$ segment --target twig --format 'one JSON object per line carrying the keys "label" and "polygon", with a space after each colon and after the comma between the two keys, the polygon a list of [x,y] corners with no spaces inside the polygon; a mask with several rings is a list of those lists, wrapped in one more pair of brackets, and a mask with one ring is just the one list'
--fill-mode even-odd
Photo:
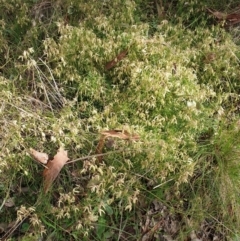
{"label": "twig", "polygon": [[[27,212],[24,217],[20,220],[17,219],[14,225],[1,237],[0,241],[4,241],[9,239],[16,230],[25,220],[31,216],[32,212],[31,210],[28,214]],[[42,196],[38,196],[38,198],[33,207],[37,207],[39,204],[40,203],[42,202],[41,197]]]}
{"label": "twig", "polygon": [[16,221],[16,222],[11,228],[8,232],[4,233],[6,234],[1,238],[1,241],[4,241],[11,237],[12,233],[26,220],[29,216],[29,214],[20,221]]}
{"label": "twig", "polygon": [[68,162],[64,165],[69,164],[79,161],[89,159],[96,157],[99,157],[108,155],[121,152],[124,151],[129,151],[131,150],[120,149],[122,150],[111,151],[106,153],[98,154],[90,155],[78,158],[74,160]]}

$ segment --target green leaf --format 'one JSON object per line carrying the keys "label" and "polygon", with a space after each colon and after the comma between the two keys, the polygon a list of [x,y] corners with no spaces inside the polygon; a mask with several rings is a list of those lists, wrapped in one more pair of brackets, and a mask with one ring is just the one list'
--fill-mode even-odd
{"label": "green leaf", "polygon": [[105,233],[106,229],[106,221],[104,217],[100,217],[98,221],[97,228],[97,236],[100,240],[102,238],[104,233]]}

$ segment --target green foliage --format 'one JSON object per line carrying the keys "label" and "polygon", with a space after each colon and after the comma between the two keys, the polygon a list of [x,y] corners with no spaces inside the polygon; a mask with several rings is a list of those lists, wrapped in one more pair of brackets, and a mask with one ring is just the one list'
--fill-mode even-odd
{"label": "green foliage", "polygon": [[[113,1],[64,1],[57,3],[46,1],[40,2],[11,0],[2,2],[1,14],[0,53],[5,57],[0,60],[0,147],[0,175],[2,203],[0,207],[0,222],[8,222],[14,219],[3,203],[10,197],[18,194],[17,213],[12,211],[19,221],[23,221],[20,229],[24,235],[23,240],[33,240],[34,235],[50,237],[54,240],[90,240],[93,235],[96,240],[119,237],[124,225],[133,222],[133,210],[141,197],[152,196],[163,199],[167,192],[172,193],[173,202],[167,204],[182,213],[184,221],[190,216],[191,221],[188,228],[193,229],[199,227],[205,218],[214,218],[229,237],[236,233],[239,226],[238,178],[239,124],[238,110],[239,94],[239,48],[225,31],[217,26],[207,25],[205,5],[196,1],[162,1],[167,12],[165,19],[159,19],[155,8],[150,1],[117,0]],[[65,166],[49,194],[44,196],[40,187],[42,167],[33,162],[27,153],[30,147],[54,155],[59,146],[65,146],[72,160],[95,152],[100,132],[106,129],[123,129],[141,136],[140,142],[116,140],[112,149],[106,147],[104,151],[116,151],[99,163],[95,158]],[[108,71],[105,67],[106,63],[113,60],[126,48],[129,54]],[[183,213],[181,197],[188,201],[190,207]],[[27,188],[27,193],[21,192],[21,188]],[[149,187],[158,189],[148,191]]]}

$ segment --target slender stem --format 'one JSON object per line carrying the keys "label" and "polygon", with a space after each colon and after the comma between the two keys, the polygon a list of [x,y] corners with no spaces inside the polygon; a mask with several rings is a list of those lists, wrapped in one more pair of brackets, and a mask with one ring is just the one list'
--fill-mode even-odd
{"label": "slender stem", "polygon": [[[95,157],[99,157],[108,155],[121,152],[123,151],[127,151],[124,149],[120,149],[122,150],[111,151],[106,153],[99,154],[95,154],[82,157],[78,158],[74,160],[72,160],[66,163],[65,165],[68,164],[83,160],[90,159]],[[128,151],[130,151],[130,150],[126,150]]]}

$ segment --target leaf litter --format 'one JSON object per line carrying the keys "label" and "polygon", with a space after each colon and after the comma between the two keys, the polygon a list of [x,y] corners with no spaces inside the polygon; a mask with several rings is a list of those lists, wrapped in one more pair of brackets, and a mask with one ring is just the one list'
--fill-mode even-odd
{"label": "leaf litter", "polygon": [[226,26],[232,26],[237,24],[240,23],[240,9],[238,6],[238,9],[237,9],[231,13],[225,13],[217,11],[212,10],[208,8],[207,7],[208,12],[210,12],[217,20],[221,22],[225,22]]}
{"label": "leaf litter", "polygon": [[47,168],[45,168],[43,172],[44,182],[44,192],[47,193],[50,187],[54,181],[57,177],[63,167],[69,159],[67,152],[62,148],[60,147],[57,153],[54,157],[52,161],[51,159],[47,164]]}
{"label": "leaf litter", "polygon": [[[45,168],[43,172],[43,181],[44,191],[46,194],[49,190],[52,184],[59,174],[64,165],[70,160],[67,151],[60,147],[58,150],[57,154],[54,156],[52,160],[49,160],[49,156],[47,153],[41,152],[38,151],[32,148],[30,148],[29,152],[33,159],[37,161],[38,163],[43,164]],[[101,136],[96,149],[96,154],[91,156],[86,157],[77,159],[69,162],[70,163],[80,160],[88,159],[93,156],[94,157],[96,156],[97,160],[101,163],[103,156],[108,153],[103,154],[102,152],[105,142],[105,140],[109,140],[109,138],[118,138],[127,141],[138,141],[140,137],[139,136],[138,134],[130,134],[128,131],[124,130],[108,130],[101,132]],[[111,145],[112,145],[113,141],[112,139],[106,144]]]}
{"label": "leaf litter", "polygon": [[[116,138],[121,139],[127,141],[139,141],[140,137],[138,134],[132,134],[130,133],[126,130],[121,130],[115,129],[117,130],[109,130],[103,131],[99,134],[101,134],[96,150],[96,154],[98,155],[102,154],[102,151],[106,141],[107,140],[109,141],[105,144],[109,147],[113,146],[114,142],[113,138]],[[103,156],[98,156],[97,158],[98,162],[102,162]]]}
{"label": "leaf litter", "polygon": [[48,154],[41,152],[39,152],[32,148],[30,148],[29,152],[30,154],[34,159],[35,160],[38,162],[40,162],[42,164],[47,164],[48,160],[49,159]]}
{"label": "leaf litter", "polygon": [[[191,222],[191,216],[186,220],[184,220],[180,212],[171,208],[167,205],[157,199],[154,199],[148,209],[144,214],[140,223],[141,229],[141,236],[140,241],[155,241],[159,240],[170,241],[179,241],[179,233],[182,229],[184,225],[187,230],[194,225]],[[209,241],[211,240],[216,241],[220,241],[225,240],[224,235],[221,231],[216,228],[216,224],[212,221],[208,220],[203,220],[200,225],[200,227],[194,230],[194,228],[190,228],[192,229],[188,236],[184,241]]]}

